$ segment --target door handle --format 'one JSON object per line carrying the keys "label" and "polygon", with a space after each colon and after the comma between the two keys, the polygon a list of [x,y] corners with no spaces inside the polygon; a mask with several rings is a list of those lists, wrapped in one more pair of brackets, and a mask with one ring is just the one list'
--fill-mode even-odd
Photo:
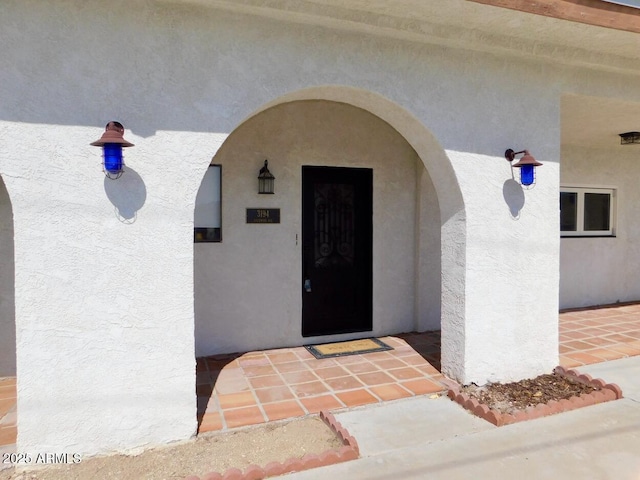
{"label": "door handle", "polygon": [[307,293],[310,293],[311,291],[311,283],[310,279],[305,279],[304,282],[304,288]]}

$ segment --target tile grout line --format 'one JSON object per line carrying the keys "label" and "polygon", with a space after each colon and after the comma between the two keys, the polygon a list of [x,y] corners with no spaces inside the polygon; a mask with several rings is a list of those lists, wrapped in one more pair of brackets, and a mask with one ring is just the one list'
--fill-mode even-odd
{"label": "tile grout line", "polygon": [[228,430],[228,426],[226,422],[226,419],[223,413],[223,409],[220,403],[219,398],[217,394],[215,394],[215,400],[214,398],[215,406],[216,408],[220,418],[221,426],[221,430]]}
{"label": "tile grout line", "polygon": [[[243,406],[227,408],[222,407],[218,394],[216,396],[216,405],[220,414],[222,427],[222,430],[229,430],[230,428],[226,420],[225,411],[228,411],[243,408],[250,408],[252,405],[247,405]],[[250,377],[247,376],[243,366],[238,362],[238,367],[241,371],[250,391],[254,400],[254,404],[258,407],[263,417],[263,422],[260,423],[265,423],[266,416],[263,410],[259,406],[257,397],[255,393],[249,380]],[[225,367],[237,360],[242,357],[239,357],[228,363]],[[227,395],[234,395],[241,392],[235,392]],[[225,370],[224,368],[219,371]]]}
{"label": "tile grout line", "polygon": [[[342,391],[340,390],[336,390],[326,383],[325,380],[316,374],[316,375],[321,383],[328,391],[328,393],[340,400],[335,393]],[[335,378],[354,377],[353,373],[346,368],[347,374],[339,377],[334,377],[331,379]],[[334,360],[335,364],[332,366],[338,366],[344,369],[344,367],[336,360]],[[358,382],[363,383],[359,379],[355,378]],[[315,375],[315,370],[311,369],[313,372]],[[332,368],[330,367],[324,367],[327,368]]]}
{"label": "tile grout line", "polygon": [[[250,378],[254,378],[253,376],[251,377],[247,376],[243,366],[239,365],[242,371],[246,378],[249,389],[254,399],[254,401],[260,412],[263,417],[263,423],[267,423],[269,421],[266,413],[259,398],[256,393],[252,383],[251,384]],[[271,363],[271,361],[268,355],[264,354],[268,362]],[[254,377],[260,376],[259,374]],[[251,406],[246,406],[249,407]]]}
{"label": "tile grout line", "polygon": [[[306,414],[304,415],[309,415],[310,413],[302,403],[299,398],[295,391],[294,392],[288,381],[284,378],[282,374],[278,369],[276,365],[271,358],[267,354],[267,358],[276,373],[293,396],[296,403],[302,410]],[[291,353],[295,356],[299,358],[295,351]],[[268,417],[265,411],[265,415],[268,419]],[[284,363],[290,363],[288,362],[281,362]],[[313,373],[315,376],[315,372],[310,372]],[[302,364],[306,367],[306,365]]]}
{"label": "tile grout line", "polygon": [[[384,372],[376,362],[365,357],[365,354],[356,354],[362,362],[357,362],[345,364],[341,364],[339,358],[336,358],[336,365],[347,371],[347,375],[332,378],[342,378],[349,377],[354,379],[363,386],[345,390],[335,390],[327,384],[321,379],[322,383],[329,389],[329,393],[341,404],[344,405],[344,408],[350,408],[338,395],[340,393],[346,393],[358,391],[364,391],[376,399],[376,403],[381,403],[383,400],[368,388],[371,387],[363,381],[358,375],[365,375],[363,374]],[[357,373],[350,370],[348,365],[359,364],[361,363],[367,363],[374,367],[376,370],[369,372],[365,372]],[[394,384],[398,382],[390,382]]]}

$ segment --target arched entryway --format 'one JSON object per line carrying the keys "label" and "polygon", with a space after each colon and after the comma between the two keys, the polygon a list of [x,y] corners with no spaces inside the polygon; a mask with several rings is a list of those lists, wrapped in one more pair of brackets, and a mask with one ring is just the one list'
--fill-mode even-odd
{"label": "arched entryway", "polygon": [[[405,109],[373,93],[344,87],[322,87],[293,93],[264,106],[234,130],[213,157],[209,180],[221,187],[221,197],[203,202],[219,207],[220,215],[215,225],[199,225],[196,206],[196,238],[201,234],[194,250],[196,338],[196,356],[345,339],[364,335],[363,331],[319,337],[302,335],[301,316],[303,303],[302,208],[302,167],[313,166],[371,170],[373,194],[372,289],[372,325],[368,335],[443,328],[443,366],[453,371],[463,363],[451,353],[463,329],[464,243],[464,214],[461,194],[447,156],[427,129]],[[257,174],[265,159],[276,178],[275,195],[258,195]],[[247,219],[247,209],[263,209],[280,213],[279,224],[252,224]]]}

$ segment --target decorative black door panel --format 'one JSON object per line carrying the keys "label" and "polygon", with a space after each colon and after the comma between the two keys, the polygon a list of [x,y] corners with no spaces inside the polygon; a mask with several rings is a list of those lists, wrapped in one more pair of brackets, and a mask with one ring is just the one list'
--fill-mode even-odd
{"label": "decorative black door panel", "polygon": [[363,331],[370,331],[372,327],[371,313],[372,309],[372,170],[364,169],[329,167],[302,167],[303,216],[302,223],[303,266],[302,287],[302,336],[311,336]]}

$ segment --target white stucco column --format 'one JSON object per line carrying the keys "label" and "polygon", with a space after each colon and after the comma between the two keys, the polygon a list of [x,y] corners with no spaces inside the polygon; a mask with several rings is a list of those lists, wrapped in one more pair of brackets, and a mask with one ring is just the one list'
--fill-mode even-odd
{"label": "white stucco column", "polygon": [[[11,196],[15,221],[15,265],[18,416],[18,451],[91,454],[132,450],[189,438],[197,431],[195,374],[193,291],[193,204],[199,180],[207,166],[208,154],[218,146],[214,135],[191,135],[187,139],[179,133],[160,132],[144,140],[127,128],[125,137],[137,145],[125,151],[127,167],[119,180],[108,180],[101,171],[101,149],[88,145],[102,134],[102,128],[11,124],[1,124],[8,137],[24,139],[14,151],[0,147],[4,179]],[[188,160],[178,163],[171,160],[186,152]]]}
{"label": "white stucco column", "polygon": [[[537,170],[537,183],[534,188],[527,190],[511,177],[511,165],[502,157],[480,156],[451,151],[447,152],[460,175],[466,207],[466,240],[464,302],[464,325],[449,321],[442,315],[442,372],[465,384],[472,383],[482,384],[492,381],[513,381],[550,372],[558,363],[558,283],[559,279],[558,186],[559,165],[557,148],[546,147],[541,140],[537,149],[530,147],[536,158],[545,164]],[[527,144],[537,144],[530,138]],[[513,169],[516,177],[520,171]]]}

